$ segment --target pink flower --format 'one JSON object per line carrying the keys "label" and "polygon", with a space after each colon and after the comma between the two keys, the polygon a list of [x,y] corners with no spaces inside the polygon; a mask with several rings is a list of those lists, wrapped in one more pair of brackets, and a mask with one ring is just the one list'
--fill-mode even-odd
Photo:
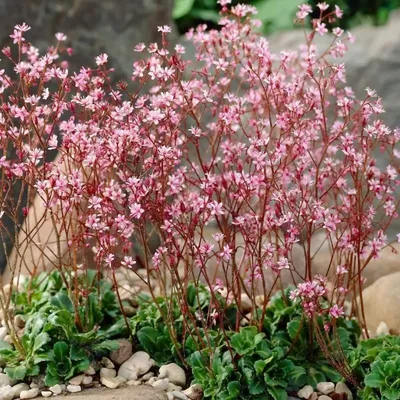
{"label": "pink flower", "polygon": [[166,25],[162,26],[158,26],[157,28],[159,33],[160,32],[161,32],[165,34],[166,33],[170,33],[172,32],[172,28],[169,26]]}
{"label": "pink flower", "polygon": [[96,57],[96,64],[99,66],[106,64],[108,60],[108,55],[105,53],[102,54]]}
{"label": "pink flower", "polygon": [[67,36],[63,33],[59,33],[61,32],[57,33],[56,32],[55,36],[58,41],[65,41],[67,40]]}
{"label": "pink flower", "polygon": [[140,43],[136,45],[134,49],[135,52],[142,52],[146,47],[144,43]]}
{"label": "pink flower", "polygon": [[324,11],[328,9],[329,8],[329,4],[328,4],[325,2],[320,2],[322,3],[317,3],[317,7],[322,11]]}
{"label": "pink flower", "polygon": [[217,3],[224,7],[225,6],[229,5],[230,3],[231,5],[232,0],[217,0]]}
{"label": "pink flower", "polygon": [[327,27],[326,29],[326,24],[319,21],[317,21],[315,31],[321,35],[322,36],[324,36],[328,31]]}
{"label": "pink flower", "polygon": [[335,304],[335,305],[330,308],[329,313],[331,317],[336,319],[341,317],[345,314],[344,313],[343,307],[339,307],[339,306]]}
{"label": "pink flower", "polygon": [[225,245],[223,248],[223,250],[219,255],[224,259],[227,261],[229,261],[232,253],[233,252],[229,245]]}
{"label": "pink flower", "polygon": [[301,20],[305,19],[312,11],[312,7],[308,4],[302,4],[298,6],[299,10],[296,14],[297,17]]}
{"label": "pink flower", "polygon": [[342,29],[338,27],[334,27],[332,31],[334,35],[338,37],[342,36],[343,32],[344,32],[343,29]]}
{"label": "pink flower", "polygon": [[335,13],[337,18],[341,19],[343,16],[343,12],[340,8],[339,6],[335,5]]}

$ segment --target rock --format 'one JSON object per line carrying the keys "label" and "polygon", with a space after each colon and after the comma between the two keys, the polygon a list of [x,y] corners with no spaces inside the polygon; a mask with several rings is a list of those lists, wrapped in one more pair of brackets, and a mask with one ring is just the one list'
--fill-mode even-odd
{"label": "rock", "polygon": [[4,373],[0,373],[0,387],[11,386],[11,382],[8,376]]}
{"label": "rock", "polygon": [[31,388],[33,389],[25,390],[21,391],[20,396],[20,398],[21,400],[26,399],[31,399],[36,398],[39,394],[39,389],[37,388]]}
{"label": "rock", "polygon": [[145,384],[149,385],[153,385],[153,383],[157,381],[157,378],[153,376],[154,377],[152,377],[145,382]]}
{"label": "rock", "polygon": [[126,382],[127,381],[123,378],[119,376],[115,376],[117,377],[102,377],[100,381],[101,381],[102,384],[108,388],[112,389],[116,389],[117,388],[122,384]]}
{"label": "rock", "polygon": [[376,336],[384,335],[388,335],[390,334],[389,329],[385,322],[381,321],[378,325],[377,329],[376,330]]}
{"label": "rock", "polygon": [[72,385],[78,386],[81,385],[83,380],[85,376],[84,374],[81,374],[74,377],[69,380],[69,384]]}
{"label": "rock", "polygon": [[251,299],[249,297],[246,293],[242,293],[240,297],[241,310],[245,313],[246,313],[250,312],[253,306]]}
{"label": "rock", "polygon": [[102,366],[109,369],[114,369],[115,367],[115,366],[112,361],[108,358],[107,357],[103,357],[101,361]]}
{"label": "rock", "polygon": [[317,390],[323,394],[326,395],[331,393],[334,392],[335,386],[335,384],[331,382],[321,382],[317,384]]}
{"label": "rock", "polygon": [[331,397],[330,397],[326,395],[322,395],[318,397],[318,400],[332,400]]}
{"label": "rock", "polygon": [[149,372],[143,375],[140,379],[143,381],[147,381],[151,378],[154,377],[154,372],[150,372],[152,371]]}
{"label": "rock", "polygon": [[313,392],[310,397],[309,400],[317,400],[319,396],[318,395],[316,392]]}
{"label": "rock", "polygon": [[188,397],[183,393],[179,391],[174,391],[172,392],[171,392],[173,396],[174,399],[183,400],[188,400]]}
{"label": "rock", "polygon": [[169,400],[173,400],[174,399],[174,395],[173,397],[172,393],[167,392],[166,395],[167,395],[167,399]]}
{"label": "rock", "polygon": [[346,394],[347,396],[347,400],[353,400],[353,395],[351,391],[348,387],[344,382],[338,382],[335,387],[335,393],[340,394]]}
{"label": "rock", "polygon": [[60,384],[56,384],[56,385],[49,387],[49,390],[56,395],[62,394],[63,390]]}
{"label": "rock", "polygon": [[110,352],[109,356],[112,362],[113,361],[116,365],[120,365],[132,356],[133,352],[133,348],[132,344],[129,340],[123,339],[122,340],[118,340],[119,345],[119,349],[115,351]]}
{"label": "rock", "polygon": [[[390,334],[399,335],[400,333],[400,292],[398,289],[400,286],[400,272],[390,275],[384,276],[379,279],[372,285],[366,288],[363,292],[363,299],[366,323],[367,324],[366,328],[371,332],[376,332],[380,323],[384,322],[389,330]],[[357,303],[360,303],[359,298]]]}
{"label": "rock", "polygon": [[131,380],[127,382],[127,385],[132,386],[139,386],[143,383],[139,380]]}
{"label": "rock", "polygon": [[112,378],[116,376],[116,371],[115,369],[105,368],[101,368],[100,371],[100,377],[103,378]]}
{"label": "rock", "polygon": [[170,382],[168,385],[167,392],[171,392],[175,391],[178,392],[182,391],[182,387],[175,385],[174,384]]}
{"label": "rock", "polygon": [[30,389],[29,385],[28,385],[25,383],[21,383],[14,385],[12,388],[14,393],[14,397],[16,398],[20,397],[20,394],[22,391],[26,391]]}
{"label": "rock", "polygon": [[127,380],[137,380],[138,376],[142,375],[148,372],[155,363],[154,362],[147,353],[142,351],[137,351],[139,352],[134,353],[130,358],[121,365],[118,371],[118,376],[122,376]]}
{"label": "rock", "polygon": [[29,385],[31,389],[35,388],[39,388],[39,385],[35,382],[31,382],[31,384]]}
{"label": "rock", "polygon": [[7,334],[4,339],[4,341],[12,345],[13,345],[13,341],[11,336]]}
{"label": "rock", "polygon": [[26,322],[22,316],[22,315],[19,314],[14,317],[14,323],[15,327],[21,329],[25,327]]}
{"label": "rock", "polygon": [[311,396],[314,391],[312,387],[313,386],[307,385],[300,390],[299,389],[298,395],[300,398],[307,399]]}
{"label": "rock", "polygon": [[4,341],[4,340],[8,333],[8,331],[7,327],[0,327],[0,341]]}
{"label": "rock", "polygon": [[81,391],[82,389],[80,385],[67,385],[66,390],[68,391],[66,392],[72,393],[76,393]]}
{"label": "rock", "polygon": [[187,389],[182,392],[190,399],[193,400],[200,400],[202,397],[203,392],[202,387],[198,384],[193,384]]}
{"label": "rock", "polygon": [[54,394],[50,391],[42,391],[41,394],[42,397],[46,398],[51,396]]}
{"label": "rock", "polygon": [[13,389],[10,385],[7,385],[0,388],[0,399],[3,400],[12,400],[16,397],[19,397],[19,394],[16,396],[15,395],[15,393]]}
{"label": "rock", "polygon": [[178,386],[185,387],[186,385],[186,376],[185,371],[181,367],[174,363],[170,363],[162,366],[160,367],[158,378],[162,379],[163,378],[168,378],[169,382],[170,382]]}
{"label": "rock", "polygon": [[95,375],[96,373],[96,372],[92,366],[89,366],[87,370],[84,373],[87,375]]}
{"label": "rock", "polygon": [[160,379],[156,381],[152,384],[152,387],[157,391],[166,391],[168,387],[169,382],[168,378],[163,378],[165,379]]}
{"label": "rock", "polygon": [[86,386],[92,383],[93,379],[93,377],[91,376],[84,376],[83,381],[82,379],[82,383],[85,387]]}

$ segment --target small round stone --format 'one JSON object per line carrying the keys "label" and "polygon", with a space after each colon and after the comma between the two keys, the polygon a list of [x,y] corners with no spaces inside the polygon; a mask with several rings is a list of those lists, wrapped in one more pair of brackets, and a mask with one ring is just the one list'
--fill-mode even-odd
{"label": "small round stone", "polygon": [[333,392],[334,392],[335,386],[335,384],[331,382],[321,382],[317,384],[317,390],[321,393],[325,395],[327,395]]}
{"label": "small round stone", "polygon": [[67,385],[66,390],[68,391],[66,392],[72,393],[76,393],[81,391],[82,389],[80,385]]}

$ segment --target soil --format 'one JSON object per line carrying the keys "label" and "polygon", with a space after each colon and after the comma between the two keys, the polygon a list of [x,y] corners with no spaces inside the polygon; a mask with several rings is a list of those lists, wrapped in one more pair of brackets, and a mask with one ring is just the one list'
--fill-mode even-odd
{"label": "soil", "polygon": [[90,389],[84,389],[82,392],[71,394],[70,393],[52,397],[52,399],[59,399],[57,400],[65,399],[66,395],[73,400],[166,400],[167,398],[165,392],[157,392],[152,388],[145,385],[139,386],[128,386],[116,389],[109,389],[105,387]]}

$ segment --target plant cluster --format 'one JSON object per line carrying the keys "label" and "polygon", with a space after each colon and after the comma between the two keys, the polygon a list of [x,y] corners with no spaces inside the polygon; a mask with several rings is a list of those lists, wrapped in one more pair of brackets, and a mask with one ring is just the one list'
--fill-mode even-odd
{"label": "plant cluster", "polygon": [[[34,276],[40,264],[26,265],[26,254],[41,248],[34,235],[46,221],[50,221],[55,232],[40,262],[59,271],[63,285],[47,308],[30,302],[24,305],[27,313],[38,313],[35,320],[43,322],[28,324],[20,341],[11,329],[15,349],[6,349],[4,354],[25,360],[15,376],[34,374],[45,356],[56,365],[60,355],[70,353],[69,360],[81,362],[81,354],[62,342],[84,346],[110,337],[105,331],[107,314],[97,305],[102,288],[93,281],[79,279],[79,272],[90,276],[89,264],[95,271],[93,278],[105,271],[115,277],[115,269],[120,266],[136,270],[133,243],[142,249],[145,278],[152,301],[151,315],[163,315],[169,336],[155,320],[131,322],[144,347],[158,351],[172,342],[183,364],[186,358],[177,337],[189,333],[212,360],[216,351],[224,364],[227,352],[216,344],[221,336],[232,360],[241,354],[231,346],[229,330],[243,336],[255,332],[252,327],[240,332],[240,323],[246,316],[240,304],[245,294],[251,305],[249,324],[265,331],[267,340],[278,341],[277,348],[267,343],[272,352],[281,346],[279,340],[301,344],[294,332],[307,323],[326,356],[330,358],[330,346],[341,337],[344,341],[331,359],[337,369],[350,380],[350,372],[343,356],[350,337],[343,337],[338,320],[344,315],[344,298],[350,291],[357,311],[358,294],[362,294],[362,270],[389,244],[385,232],[399,209],[394,194],[399,185],[399,152],[395,147],[400,138],[400,130],[391,130],[377,117],[384,112],[380,98],[368,87],[365,98],[358,101],[345,79],[345,67],[340,60],[354,38],[339,27],[333,28],[331,46],[319,51],[313,41],[316,35],[328,35],[329,25],[342,17],[342,10],[320,2],[309,33],[305,23],[312,11],[309,5],[300,5],[295,16],[305,30],[305,44],[298,50],[271,54],[267,40],[257,32],[256,8],[247,4],[228,7],[231,0],[221,0],[221,29],[207,31],[205,25],[189,31],[188,38],[196,47],[195,60],[186,59],[183,45],[170,50],[167,39],[172,28],[161,25],[162,43],[138,44],[134,50],[144,56],[133,65],[134,91],[125,81],[112,88],[107,53],[96,56],[96,66],[71,74],[61,55],[72,51],[65,47],[66,36],[58,32],[56,45],[43,55],[24,38],[31,27],[18,24],[11,36],[17,48],[3,48],[3,54],[15,66],[12,77],[0,70],[0,158],[1,212],[20,226],[18,215],[28,213],[35,195],[40,197],[45,213],[40,217],[34,214],[26,226],[26,240],[14,240],[16,258],[8,261],[12,280],[24,265]],[[300,303],[305,314],[286,325],[289,337],[276,336],[278,321],[270,322],[266,305],[285,277],[296,286],[289,298]],[[332,257],[324,271],[313,270],[313,238],[321,233]],[[0,305],[6,324],[11,325],[10,298],[3,293]],[[209,306],[200,303],[200,282],[204,282],[210,297]],[[54,355],[29,356],[50,342]],[[385,153],[390,162],[383,167],[375,158],[378,152]],[[154,249],[149,245],[149,226],[160,244]],[[51,150],[60,152],[56,162],[47,161]],[[154,281],[165,298],[160,303],[154,291]],[[263,341],[251,351],[253,357],[266,346]],[[27,192],[28,208],[22,207],[21,195]],[[213,225],[217,231],[209,239],[205,231]],[[18,301],[36,296],[28,290]],[[18,188],[22,188],[17,203],[12,194]],[[214,326],[219,328],[217,339],[211,334]],[[282,351],[276,350],[276,361],[280,363]],[[261,372],[266,385],[267,364]],[[60,344],[50,341],[50,330]],[[49,381],[54,377],[54,368],[48,371]],[[301,258],[294,257],[294,251],[300,250]],[[244,371],[238,382],[249,377]],[[254,312],[261,297],[260,312]],[[105,301],[114,301],[112,294]]]}
{"label": "plant cluster", "polygon": [[396,400],[400,399],[400,383],[399,379],[400,363],[400,338],[397,336],[382,336],[360,342],[359,346],[351,353],[349,357],[352,367],[362,380],[364,384],[362,389],[358,393],[360,399],[365,400],[372,400],[378,398],[384,400]]}
{"label": "plant cluster", "polygon": [[[128,331],[120,312],[116,296],[109,283],[103,280],[96,280],[94,270],[86,276],[81,277],[77,280],[89,280],[92,285],[92,291],[81,296],[78,304],[74,305],[60,274],[56,271],[48,275],[42,274],[25,283],[22,292],[14,294],[12,303],[15,315],[21,317],[25,322],[24,328],[14,336],[15,346],[11,345],[5,341],[1,342],[0,355],[1,360],[6,366],[5,371],[11,379],[22,380],[27,377],[35,377],[41,374],[45,375],[44,381],[46,385],[51,386],[61,381],[65,381],[88,368],[91,361],[108,354],[109,351],[118,349],[118,342],[111,339],[123,337]],[[74,319],[75,305],[80,319]]]}

